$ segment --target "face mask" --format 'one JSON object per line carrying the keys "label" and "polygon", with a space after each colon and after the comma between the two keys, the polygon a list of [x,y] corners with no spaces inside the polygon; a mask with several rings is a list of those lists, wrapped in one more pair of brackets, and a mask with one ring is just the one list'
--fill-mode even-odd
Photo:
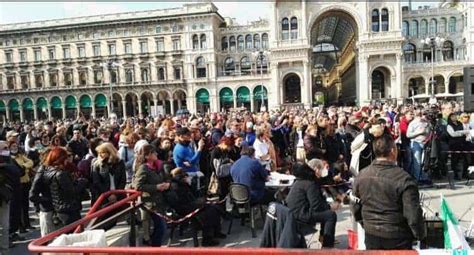
{"label": "face mask", "polygon": [[18,153],[18,149],[12,149],[11,151],[10,149],[10,154],[13,155],[19,154]]}
{"label": "face mask", "polygon": [[328,167],[327,169],[326,167],[322,169],[321,172],[321,178],[323,178],[327,177],[329,173],[328,172]]}

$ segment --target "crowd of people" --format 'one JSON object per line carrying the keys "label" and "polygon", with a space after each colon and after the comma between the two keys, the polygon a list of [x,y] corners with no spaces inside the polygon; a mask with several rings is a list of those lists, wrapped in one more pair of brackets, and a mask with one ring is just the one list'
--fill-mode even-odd
{"label": "crowd of people", "polygon": [[[75,120],[59,120],[3,123],[0,129],[0,248],[5,250],[12,246],[14,241],[22,240],[22,234],[32,229],[29,212],[30,202],[34,205],[39,216],[41,236],[81,218],[82,201],[89,200],[93,203],[106,191],[129,188],[143,191],[141,199],[148,210],[141,210],[140,217],[144,245],[161,246],[166,230],[166,221],[153,212],[165,214],[171,210],[182,216],[203,207],[198,216],[203,232],[202,246],[214,246],[219,244],[218,239],[227,237],[221,231],[221,220],[227,212],[219,204],[206,204],[206,199],[227,197],[232,182],[249,186],[252,203],[265,205],[278,199],[274,190],[264,187],[272,171],[296,175],[296,181],[283,200],[297,220],[311,224],[321,223],[321,241],[323,247],[333,247],[335,242],[336,211],[345,203],[349,203],[347,192],[351,187],[352,178],[376,163],[379,169],[388,164],[379,162],[378,158],[386,159],[395,156],[393,166],[399,165],[406,172],[389,177],[402,179],[413,185],[429,185],[433,180],[447,175],[449,156],[456,179],[468,178],[467,168],[472,160],[469,151],[473,150],[472,130],[474,126],[474,116],[462,111],[462,106],[454,102],[444,102],[437,105],[426,104],[393,106],[388,104],[374,104],[362,107],[320,107],[306,110],[292,109],[253,113],[243,111],[156,117],[119,119],[115,116],[105,119],[86,119],[83,115]],[[375,189],[366,190],[362,184],[357,192],[364,201],[368,192],[384,193]],[[369,232],[376,235],[381,229],[368,223]],[[102,205],[118,201],[122,198],[112,195]],[[418,238],[422,235],[413,231],[412,238]],[[333,203],[326,202],[328,196],[335,198]],[[379,239],[371,238],[372,243],[380,243]],[[392,154],[393,144],[398,153]],[[415,229],[411,225],[403,230]],[[388,189],[382,185],[378,189]]]}

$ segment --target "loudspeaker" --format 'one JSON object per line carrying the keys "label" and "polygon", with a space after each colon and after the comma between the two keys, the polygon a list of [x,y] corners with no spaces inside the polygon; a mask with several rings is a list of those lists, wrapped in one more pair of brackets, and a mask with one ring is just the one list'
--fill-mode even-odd
{"label": "loudspeaker", "polygon": [[474,112],[474,66],[465,66],[463,72],[464,70],[464,78],[463,76],[464,82],[464,111],[470,112]]}

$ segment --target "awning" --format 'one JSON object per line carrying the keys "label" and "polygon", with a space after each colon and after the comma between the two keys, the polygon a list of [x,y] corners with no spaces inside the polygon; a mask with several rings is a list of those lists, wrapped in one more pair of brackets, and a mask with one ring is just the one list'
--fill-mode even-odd
{"label": "awning", "polygon": [[96,96],[95,101],[95,106],[98,107],[106,107],[107,105],[107,101],[106,97],[102,94],[100,94]]}
{"label": "awning", "polygon": [[250,102],[250,90],[246,87],[240,87],[237,91],[237,101],[240,102]]}
{"label": "awning", "polygon": [[201,89],[196,92],[196,97],[197,103],[206,104],[210,103],[209,96],[209,92],[205,89]]}
{"label": "awning", "polygon": [[229,88],[226,87],[226,88],[221,89],[219,93],[220,101],[226,103],[232,103],[233,101],[233,91]]}
{"label": "awning", "polygon": [[47,108],[47,104],[48,106],[47,100],[44,98],[42,97],[38,99],[37,102],[37,108],[42,110],[46,110]]}
{"label": "awning", "polygon": [[90,97],[86,95],[85,95],[80,98],[80,106],[83,108],[88,108],[92,107],[92,101]]}
{"label": "awning", "polygon": [[28,98],[24,100],[22,106],[23,104],[23,110],[33,110],[33,101],[29,98]]}
{"label": "awning", "polygon": [[60,98],[58,97],[53,97],[51,100],[51,108],[54,109],[62,109],[62,103]]}
{"label": "awning", "polygon": [[259,85],[255,87],[253,92],[254,96],[254,100],[262,100],[262,96],[263,96],[263,100],[267,100],[268,99],[267,90],[264,86],[260,85]]}
{"label": "awning", "polygon": [[19,111],[19,104],[17,100],[13,99],[14,100],[10,100],[9,105],[8,103],[9,109],[11,112],[15,111]]}
{"label": "awning", "polygon": [[66,105],[66,109],[76,109],[77,105],[77,103],[75,97],[71,96],[67,96],[69,97],[66,97],[65,103]]}
{"label": "awning", "polygon": [[0,101],[0,112],[5,112],[6,111],[6,107],[4,102],[2,101]]}

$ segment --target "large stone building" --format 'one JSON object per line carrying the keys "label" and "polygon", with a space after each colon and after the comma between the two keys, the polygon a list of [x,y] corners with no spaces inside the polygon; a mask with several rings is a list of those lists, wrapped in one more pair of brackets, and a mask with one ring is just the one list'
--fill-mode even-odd
{"label": "large stone building", "polygon": [[[435,92],[438,97],[462,95],[462,67],[472,62],[474,54],[474,31],[469,30],[474,10],[471,3],[444,3],[433,9],[410,10],[402,7],[399,2],[316,2],[302,1],[273,1],[267,5],[272,8],[270,17],[243,25],[236,24],[231,18],[223,18],[212,3],[185,4],[179,8],[0,25],[0,114],[9,119],[26,120],[52,118],[74,118],[80,111],[87,115],[103,116],[113,112],[120,116],[154,115],[158,113],[173,113],[182,108],[202,112],[244,107],[254,111],[282,106],[297,107],[310,107],[324,98],[326,103],[364,104],[374,99],[402,102],[406,99],[423,99],[431,96],[430,77],[435,76]],[[433,37],[434,64],[431,70],[431,48],[420,41],[426,37]]]}

